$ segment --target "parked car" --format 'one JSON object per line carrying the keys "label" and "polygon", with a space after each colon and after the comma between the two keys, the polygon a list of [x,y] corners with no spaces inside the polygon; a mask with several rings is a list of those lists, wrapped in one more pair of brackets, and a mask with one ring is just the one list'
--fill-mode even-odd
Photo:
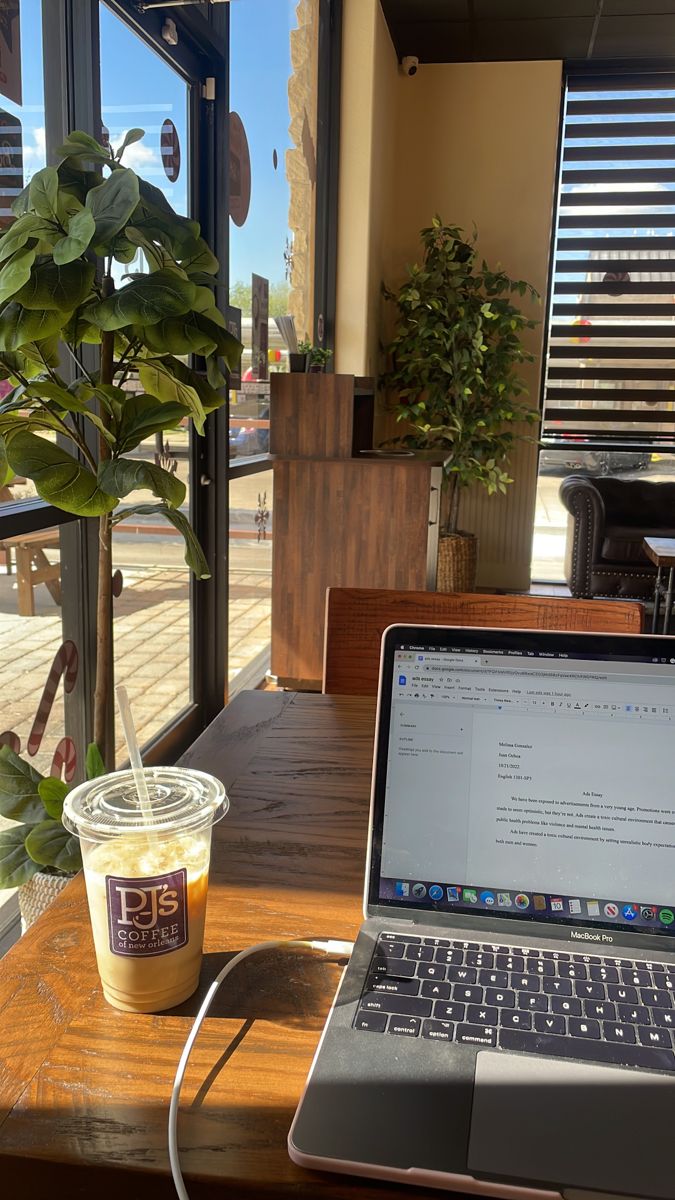
{"label": "parked car", "polygon": [[591,450],[572,445],[559,449],[544,448],[540,451],[539,470],[541,474],[558,474],[563,475],[575,473],[604,476],[625,471],[642,470],[647,468],[651,461],[651,453],[647,451],[623,450]]}

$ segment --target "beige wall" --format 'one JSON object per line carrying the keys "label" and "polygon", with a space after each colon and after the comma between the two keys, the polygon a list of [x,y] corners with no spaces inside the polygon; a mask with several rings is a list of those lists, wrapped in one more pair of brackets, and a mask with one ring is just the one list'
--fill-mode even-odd
{"label": "beige wall", "polygon": [[[386,333],[379,291],[381,279],[395,285],[403,276],[406,264],[419,258],[418,232],[437,211],[448,222],[479,231],[479,248],[492,266],[500,263],[512,276],[526,279],[545,295],[552,223],[561,85],[561,64],[556,62],[425,65],[410,79],[397,72],[395,53],[376,0],[346,0],[338,260],[337,369],[358,374],[376,374],[380,368],[378,341]],[[480,584],[521,589],[529,586],[529,563],[535,492],[536,447],[522,445],[512,457],[511,472],[516,481],[506,499],[487,497],[480,488],[464,497],[460,518],[463,526],[480,537]],[[540,326],[529,343],[538,360],[526,371],[531,395],[538,402],[542,331]],[[351,88],[356,88],[359,111],[352,110]],[[360,59],[350,63],[349,53],[358,47]]]}

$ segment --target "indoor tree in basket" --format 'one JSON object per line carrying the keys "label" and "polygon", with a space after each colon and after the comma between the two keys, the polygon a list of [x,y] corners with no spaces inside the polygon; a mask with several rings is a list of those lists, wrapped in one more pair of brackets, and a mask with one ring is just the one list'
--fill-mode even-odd
{"label": "indoor tree in basket", "polygon": [[[206,415],[225,401],[225,382],[218,360],[234,366],[242,347],[228,332],[213,295],[219,264],[195,222],[174,212],[162,192],[122,164],[125,148],[145,135],[133,128],[115,152],[81,131],[72,132],[60,150],[60,165],[39,170],[12,206],[16,219],[0,238],[0,379],[9,380],[14,388],[0,403],[0,485],[11,472],[30,478],[42,499],[65,511],[98,521],[99,545],[94,738],[104,762],[112,767],[112,752],[106,737],[112,669],[112,530],[131,513],[166,518],[185,539],[187,563],[199,579],[209,576],[206,560],[184,512],[185,486],[174,474],[141,457],[140,444],[153,435],[189,422],[202,434]],[[8,777],[21,761],[5,746],[0,753],[0,814],[27,822],[22,812],[37,813],[32,768],[25,764],[25,786]],[[57,841],[69,837],[56,817],[61,831],[54,830],[54,859],[36,858],[38,864],[59,869]],[[99,347],[99,367],[87,370],[82,348],[89,343]],[[205,359],[206,374],[190,368],[182,358],[193,353]],[[148,491],[148,502],[119,506],[125,495]],[[141,251],[148,270],[124,272]],[[24,843],[31,855],[36,839],[26,835]],[[22,810],[20,794],[30,798]],[[9,835],[0,834],[3,849]]]}
{"label": "indoor tree in basket", "polygon": [[408,278],[396,293],[385,286],[383,295],[397,306],[395,334],[386,351],[390,365],[380,382],[392,397],[396,417],[412,430],[396,440],[397,444],[423,451],[433,451],[444,458],[444,484],[441,507],[438,583],[439,590],[471,590],[475,582],[476,542],[474,535],[457,530],[461,490],[478,482],[491,494],[504,491],[512,480],[505,468],[514,440],[523,435],[523,423],[538,422],[538,414],[523,400],[527,388],[518,374],[519,365],[534,358],[522,345],[521,332],[537,325],[512,303],[513,294],[539,298],[532,285],[511,279],[500,269],[492,270],[476,256],[476,233],[469,242],[460,228],[445,225],[437,215],[429,228],[420,231],[424,250],[423,262],[408,269]]}

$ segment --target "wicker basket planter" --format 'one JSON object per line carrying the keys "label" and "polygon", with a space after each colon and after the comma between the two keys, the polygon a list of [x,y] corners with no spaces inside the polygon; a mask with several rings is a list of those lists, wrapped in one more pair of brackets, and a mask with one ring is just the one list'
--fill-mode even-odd
{"label": "wicker basket planter", "polygon": [[478,541],[475,534],[460,532],[455,534],[442,535],[439,539],[436,590],[443,592],[470,592],[475,591]]}
{"label": "wicker basket planter", "polygon": [[66,875],[49,875],[38,871],[27,883],[19,886],[18,897],[21,916],[22,934],[26,931],[47,909],[73,877]]}

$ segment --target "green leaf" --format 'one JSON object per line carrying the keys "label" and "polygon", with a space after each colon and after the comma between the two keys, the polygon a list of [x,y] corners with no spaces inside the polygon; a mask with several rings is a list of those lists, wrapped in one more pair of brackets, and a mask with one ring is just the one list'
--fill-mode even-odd
{"label": "green leaf", "polygon": [[138,252],[138,247],[124,234],[118,234],[112,241],[110,245],[110,251],[117,262],[127,264],[133,261]]}
{"label": "green leaf", "polygon": [[200,236],[200,227],[199,223],[188,218],[179,216],[172,207],[161,190],[144,179],[139,179],[139,189],[143,206],[148,213],[154,210],[162,214],[167,218],[171,218],[177,228],[181,228],[185,231],[185,235],[193,239]]}
{"label": "green leaf", "polygon": [[[232,371],[239,365],[244,346],[227,329],[222,327],[217,323],[206,313],[200,313],[195,316],[196,323],[202,331],[213,339],[218,356],[223,358]],[[314,350],[315,355],[319,352]]]}
{"label": "green leaf", "polygon": [[206,369],[208,382],[211,387],[217,390],[226,386],[227,381],[219,368],[217,358],[211,355],[206,361]]}
{"label": "green leaf", "polygon": [[91,212],[95,221],[96,231],[95,236],[96,248],[104,249],[109,241],[126,225],[139,200],[139,183],[138,178],[133,171],[123,168],[113,171],[106,181],[88,192],[85,205]]}
{"label": "green leaf", "polygon": [[18,887],[25,883],[40,870],[38,866],[30,857],[25,849],[26,825],[11,827],[0,834],[0,888],[13,888]]}
{"label": "green leaf", "polygon": [[86,756],[86,776],[88,780],[96,778],[106,774],[107,770],[99,749],[96,743],[90,743],[87,749]]}
{"label": "green leaf", "polygon": [[167,317],[184,314],[190,310],[195,293],[195,285],[169,269],[162,269],[135,281],[123,288],[107,299],[89,306],[85,311],[85,317],[103,330],[117,330],[129,325],[152,325]]}
{"label": "green leaf", "polygon": [[18,218],[28,213],[30,205],[30,182],[23,189],[11,204],[11,209],[14,216]]}
{"label": "green leaf", "polygon": [[116,158],[120,160],[125,149],[130,145],[141,140],[145,135],[145,130],[135,127],[127,132],[123,141],[116,151]]}
{"label": "green leaf", "polygon": [[188,257],[181,257],[181,265],[188,275],[199,272],[204,272],[210,275],[218,274],[219,262],[204,239],[199,238],[193,251]]}
{"label": "green leaf", "polygon": [[83,342],[93,344],[100,344],[102,335],[100,330],[82,317],[77,309],[63,327],[63,340],[73,347],[77,347]]}
{"label": "green leaf", "polygon": [[39,782],[38,791],[49,817],[60,821],[63,809],[63,803],[70,789],[60,778],[52,777],[46,777]]}
{"label": "green leaf", "polygon": [[178,355],[194,353],[207,356],[217,349],[217,344],[209,334],[201,329],[197,322],[198,314],[190,312],[180,317],[166,318],[148,327],[134,327],[133,332],[151,351],[160,354],[168,352]]}
{"label": "green leaf", "polygon": [[0,814],[7,818],[30,824],[42,819],[44,815],[44,807],[38,792],[38,785],[42,778],[40,774],[4,744],[0,749]]}
{"label": "green leaf", "polygon": [[37,312],[11,302],[0,314],[0,353],[6,353],[12,350],[18,350],[25,346],[26,342],[39,342],[59,332],[65,322],[65,314],[61,312]]}
{"label": "green leaf", "polygon": [[41,822],[32,828],[25,840],[25,847],[32,860],[39,865],[53,867],[67,874],[75,873],[81,869],[82,863],[78,838],[70,834],[58,820],[48,819]]}
{"label": "green leaf", "polygon": [[8,448],[8,458],[11,466],[18,473],[32,479],[41,498],[63,510],[81,516],[97,516],[112,511],[118,503],[118,498],[103,491],[93,473],[62,448],[32,433],[26,432],[14,435]]}
{"label": "green leaf", "polygon": [[119,510],[113,518],[113,525],[118,524],[132,515],[159,515],[170,521],[183,537],[185,542],[185,561],[198,579],[209,579],[210,575],[207,562],[198,540],[189,522],[183,513],[179,510],[171,508],[164,504],[142,504]]}
{"label": "green leaf", "polygon": [[43,261],[33,269],[30,279],[16,295],[16,301],[26,309],[44,311],[57,311],[70,314],[90,297],[95,275],[95,264],[77,260],[60,265],[56,262]]}
{"label": "green leaf", "polygon": [[96,227],[93,215],[87,208],[81,208],[70,220],[68,227],[68,235],[55,244],[53,251],[54,262],[59,266],[70,262],[79,257],[87,250],[94,235]]}
{"label": "green leaf", "polygon": [[188,409],[179,404],[170,402],[160,403],[154,397],[143,395],[131,395],[127,393],[116,432],[118,448],[122,453],[132,450],[147,438],[159,432],[176,428],[184,418],[190,415]]}
{"label": "green leaf", "polygon": [[29,186],[29,205],[39,216],[51,221],[58,221],[57,213],[58,191],[59,182],[57,172],[54,167],[45,167],[32,176]]}
{"label": "green leaf", "polygon": [[51,230],[51,226],[41,218],[34,214],[28,213],[15,221],[0,238],[0,262],[2,262],[24,246],[29,239],[41,237]]}
{"label": "green leaf", "polygon": [[6,447],[4,439],[2,435],[2,427],[0,423],[0,487],[4,487],[7,483],[14,475],[7,458]]}
{"label": "green leaf", "polygon": [[88,134],[82,131],[77,130],[71,132],[66,138],[65,142],[56,150],[58,156],[63,158],[76,157],[83,157],[110,162],[110,154],[104,147]]}
{"label": "green leaf", "polygon": [[195,388],[176,377],[168,361],[143,363],[142,360],[139,364],[139,377],[142,385],[146,392],[163,402],[179,404],[189,412],[199,433],[203,431],[205,416],[203,405]]}
{"label": "green leaf", "polygon": [[[215,307],[214,293],[211,287],[202,284],[196,287],[196,293],[192,308],[194,312],[208,312],[212,315],[211,310],[219,311]],[[222,323],[225,327],[225,320],[219,312],[220,321],[217,323]],[[2,243],[0,240],[0,248]]]}
{"label": "green leaf", "polygon": [[97,413],[93,412],[84,401],[65,388],[46,380],[34,380],[29,383],[25,394],[30,397],[36,396],[51,401],[67,412],[85,416],[98,430],[112,448],[115,444],[115,439]]}
{"label": "green leaf", "polygon": [[222,406],[226,397],[217,392],[202,375],[186,366],[180,359],[168,355],[163,358],[162,366],[168,371],[175,381],[191,388],[196,392],[205,413],[210,412]]}
{"label": "green leaf", "polygon": [[[73,192],[60,187],[57,199],[57,216],[61,226],[67,226],[69,222],[75,215],[83,210],[83,206],[79,198]],[[61,240],[58,236],[56,240]]]}
{"label": "green leaf", "polygon": [[156,496],[167,501],[171,507],[179,507],[185,499],[186,491],[185,485],[173,474],[149,462],[119,458],[115,460],[106,460],[100,464],[98,474],[100,486],[120,497],[128,495],[132,491],[140,489],[148,489]]}
{"label": "green leaf", "polygon": [[4,304],[10,297],[19,292],[30,279],[32,266],[35,259],[35,249],[24,248],[18,250],[8,258],[0,272],[0,304]]}

